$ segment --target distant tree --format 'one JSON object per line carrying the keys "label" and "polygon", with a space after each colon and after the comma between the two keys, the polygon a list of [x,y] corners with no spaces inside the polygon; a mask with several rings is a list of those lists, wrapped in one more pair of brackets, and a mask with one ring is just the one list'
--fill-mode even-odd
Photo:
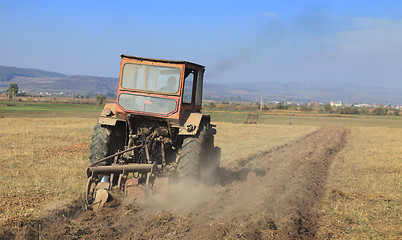
{"label": "distant tree", "polygon": [[329,112],[331,113],[332,111],[332,106],[329,104],[325,104],[321,107],[323,107],[324,111]]}
{"label": "distant tree", "polygon": [[277,104],[276,107],[278,109],[287,109],[287,106],[282,102],[281,102]]}
{"label": "distant tree", "polygon": [[212,103],[209,104],[209,108],[214,109],[216,108],[216,104],[212,102]]}
{"label": "distant tree", "polygon": [[306,106],[303,106],[299,109],[302,111],[306,111],[305,112],[309,111],[313,111],[314,110],[310,107]]}
{"label": "distant tree", "polygon": [[359,111],[357,107],[344,107],[341,112],[341,114],[359,114]]}
{"label": "distant tree", "polygon": [[335,112],[338,113],[343,114],[343,108],[341,107],[336,107],[336,108]]}
{"label": "distant tree", "polygon": [[364,108],[360,107],[359,109],[358,107],[359,114],[365,114],[365,115],[369,114],[369,109],[368,108]]}
{"label": "distant tree", "polygon": [[10,84],[6,94],[7,95],[9,99],[15,98],[15,95],[16,97],[19,90],[18,85],[15,83],[11,83],[13,84]]}
{"label": "distant tree", "polygon": [[100,105],[102,105],[105,101],[107,98],[107,96],[102,94],[100,94],[96,96],[96,102]]}
{"label": "distant tree", "polygon": [[399,116],[400,112],[400,110],[399,109],[395,109],[394,111],[394,115]]}
{"label": "distant tree", "polygon": [[377,107],[373,110],[373,114],[376,115],[386,115],[387,113],[387,109],[384,108],[380,106],[381,107]]}

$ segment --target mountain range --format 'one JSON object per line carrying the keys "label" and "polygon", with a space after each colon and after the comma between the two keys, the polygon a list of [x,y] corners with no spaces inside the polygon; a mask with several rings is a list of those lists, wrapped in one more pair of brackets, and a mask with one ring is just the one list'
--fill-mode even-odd
{"label": "mountain range", "polygon": [[[402,104],[402,98],[401,89],[394,89],[364,86],[360,86],[348,83],[320,83],[310,84],[294,82],[287,82],[283,83],[273,82],[248,82],[210,83],[207,78],[204,85],[204,99],[208,100],[231,101],[259,101],[262,95],[264,101],[290,101],[288,100],[303,102],[322,102],[339,101],[351,103],[355,103]],[[0,90],[5,91],[11,83],[17,83],[20,90],[27,92],[29,94],[37,94],[41,92],[45,92],[53,94],[88,94],[92,95],[101,94],[113,95],[117,92],[118,78],[92,76],[70,75],[35,69],[0,66]]]}

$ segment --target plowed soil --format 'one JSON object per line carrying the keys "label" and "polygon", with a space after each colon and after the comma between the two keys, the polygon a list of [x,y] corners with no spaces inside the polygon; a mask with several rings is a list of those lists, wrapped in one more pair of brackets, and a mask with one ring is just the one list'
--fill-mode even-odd
{"label": "plowed soil", "polygon": [[35,221],[31,221],[20,226],[0,229],[0,239],[158,239],[314,239],[320,216],[316,213],[317,205],[325,191],[326,178],[329,166],[336,155],[346,145],[347,129],[332,127],[319,130],[302,138],[272,150],[239,160],[234,168],[220,170],[220,178],[217,184],[201,185],[197,188],[176,184],[169,186],[169,191],[144,199],[132,201],[125,200],[118,194],[113,194],[113,201],[107,202],[101,212],[97,213],[82,210],[83,200],[78,200]]}

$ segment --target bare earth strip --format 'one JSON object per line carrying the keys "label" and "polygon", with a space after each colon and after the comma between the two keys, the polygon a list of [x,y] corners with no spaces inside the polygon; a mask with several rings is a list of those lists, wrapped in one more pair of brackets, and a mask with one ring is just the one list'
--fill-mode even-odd
{"label": "bare earth strip", "polygon": [[45,239],[206,239],[314,239],[318,225],[317,204],[325,193],[325,185],[329,167],[336,154],[346,145],[348,130],[337,127],[321,129],[293,142],[239,161],[236,169],[221,169],[220,183],[210,186],[201,185],[197,190],[180,184],[170,186],[170,191],[142,201],[126,202],[118,194],[114,194],[114,200],[105,204],[104,210],[99,214],[88,212],[74,216],[83,204],[78,200],[74,203],[35,222],[30,223],[15,229],[3,229],[0,233],[0,238],[19,238],[40,236]]}

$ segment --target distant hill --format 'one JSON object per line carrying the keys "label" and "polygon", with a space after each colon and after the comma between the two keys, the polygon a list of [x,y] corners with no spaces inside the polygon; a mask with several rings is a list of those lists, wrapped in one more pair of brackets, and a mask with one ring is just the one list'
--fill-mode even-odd
{"label": "distant hill", "polygon": [[[340,101],[350,103],[379,103],[386,104],[390,103],[397,104],[402,104],[402,89],[377,88],[357,85],[346,83],[326,83],[306,84],[291,82],[284,83],[268,82],[264,82],[262,86],[263,101],[288,101],[292,96],[292,101],[315,102],[321,102]],[[261,82],[235,82],[226,85],[228,86],[210,84],[206,84],[204,96],[213,99],[220,95],[228,100],[245,99],[256,101],[260,101],[261,91]]]}
{"label": "distant hill", "polygon": [[0,89],[7,89],[10,83],[17,83],[20,89],[29,93],[35,94],[40,92],[57,93],[64,92],[62,93],[81,94],[107,94],[109,93],[114,94],[117,92],[118,78],[113,78],[90,76],[72,75],[72,76],[63,74],[35,69],[31,69],[10,67],[0,66]]}
{"label": "distant hill", "polygon": [[[332,101],[340,101],[350,103],[363,103],[402,104],[402,98],[401,89],[376,88],[356,85],[345,83],[326,83],[306,84],[295,82],[280,83],[274,82],[263,82],[262,87],[263,101],[289,101],[291,95],[293,101],[313,102],[314,101],[326,103]],[[0,66],[0,90],[6,90],[10,83],[17,83],[20,89],[29,93],[33,94],[41,92],[55,93],[86,94],[104,94],[113,95],[117,92],[118,78],[99,77],[95,76],[68,75],[36,69],[21,68]],[[208,80],[204,86],[204,99],[224,101],[259,101],[261,92],[261,82],[255,82],[208,83]]]}
{"label": "distant hill", "polygon": [[10,81],[14,78],[18,76],[27,77],[63,77],[67,76],[67,75],[59,73],[40,70],[37,69],[21,68],[12,67],[0,66],[0,82]]}

